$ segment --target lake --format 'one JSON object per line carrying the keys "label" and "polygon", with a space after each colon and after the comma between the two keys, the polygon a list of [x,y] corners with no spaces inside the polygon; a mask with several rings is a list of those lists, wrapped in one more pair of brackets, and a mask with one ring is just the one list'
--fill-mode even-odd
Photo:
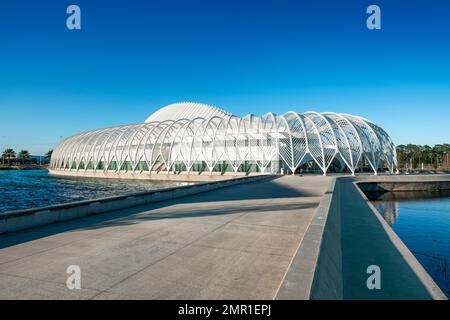
{"label": "lake", "polygon": [[192,184],[185,182],[163,181],[102,179],[56,177],[50,176],[46,170],[0,170],[0,213],[2,212],[25,209],[41,207],[77,201],[95,199],[99,198],[171,187]]}
{"label": "lake", "polygon": [[426,270],[441,289],[450,299],[450,190],[445,191],[427,192],[390,192],[378,194],[368,192],[367,195],[372,202],[385,219]]}

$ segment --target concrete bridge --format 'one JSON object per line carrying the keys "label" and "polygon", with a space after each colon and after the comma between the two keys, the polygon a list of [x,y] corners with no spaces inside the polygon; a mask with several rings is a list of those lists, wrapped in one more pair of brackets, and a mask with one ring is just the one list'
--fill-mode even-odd
{"label": "concrete bridge", "polygon": [[[273,299],[326,188],[333,179],[326,177],[310,177],[302,179],[302,184],[299,177],[280,177],[216,190],[184,198],[62,222],[16,232],[0,235],[0,298],[62,299],[66,298],[97,299],[131,298],[142,299]],[[81,269],[81,290],[68,290],[66,286],[66,268],[70,265],[78,265]]]}
{"label": "concrete bridge", "polygon": [[[92,215],[0,235],[0,299],[311,299],[382,298],[441,299],[446,298],[398,238],[375,216],[363,195],[357,191],[352,178],[339,178],[316,176],[270,176],[250,183],[234,185],[185,197]],[[367,290],[365,267],[375,261],[388,271],[384,277],[385,291],[375,292]],[[66,270],[72,264],[81,268],[81,289],[69,290],[66,285],[68,275]],[[45,216],[52,212],[43,210],[17,217],[37,220],[39,215]],[[127,197],[123,201],[135,201],[135,197]]]}

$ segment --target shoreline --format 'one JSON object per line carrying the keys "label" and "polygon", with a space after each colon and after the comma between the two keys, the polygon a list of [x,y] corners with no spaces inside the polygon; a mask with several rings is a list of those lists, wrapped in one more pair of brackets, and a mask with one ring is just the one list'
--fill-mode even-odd
{"label": "shoreline", "polygon": [[20,170],[48,170],[48,166],[46,165],[18,165],[6,166],[0,165],[0,171],[5,170],[3,171]]}

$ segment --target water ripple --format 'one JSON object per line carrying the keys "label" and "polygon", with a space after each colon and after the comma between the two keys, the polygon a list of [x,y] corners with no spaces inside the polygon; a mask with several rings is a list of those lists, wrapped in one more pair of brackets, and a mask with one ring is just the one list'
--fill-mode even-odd
{"label": "water ripple", "polygon": [[20,171],[14,170],[12,171],[0,171],[0,212],[40,207],[76,201],[87,200],[99,198],[171,187],[190,184],[185,182],[161,181],[137,180],[98,179],[86,178],[63,178],[50,176],[46,170],[32,170]]}

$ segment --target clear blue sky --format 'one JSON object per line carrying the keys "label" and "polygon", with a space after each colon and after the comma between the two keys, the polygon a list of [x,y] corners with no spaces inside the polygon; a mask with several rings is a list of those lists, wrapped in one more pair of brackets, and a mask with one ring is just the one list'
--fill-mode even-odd
{"label": "clear blue sky", "polygon": [[[450,0],[409,0],[371,1],[359,0],[325,1],[275,0],[271,1],[197,0],[124,1],[76,0],[71,1],[43,0],[36,1],[2,0],[0,7],[0,148],[28,149],[34,154],[43,153],[54,146],[61,138],[81,131],[108,126],[140,122],[160,107],[173,102],[192,101],[212,104],[237,114],[296,111],[331,111],[361,115],[384,127],[397,144],[406,143],[430,144],[450,142]],[[82,13],[82,31],[69,31],[66,27],[66,7],[71,4],[80,5]],[[382,14],[382,30],[369,31],[366,27],[366,7],[371,4],[380,5]]]}

